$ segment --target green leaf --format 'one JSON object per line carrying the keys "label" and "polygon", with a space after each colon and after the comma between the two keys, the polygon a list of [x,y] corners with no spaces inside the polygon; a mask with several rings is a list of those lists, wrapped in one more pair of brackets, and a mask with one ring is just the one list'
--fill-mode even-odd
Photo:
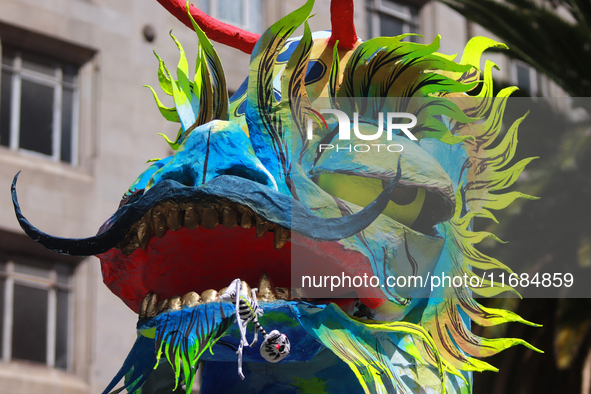
{"label": "green leaf", "polygon": [[145,85],[145,87],[148,87],[151,91],[153,95],[161,114],[165,117],[164,118],[170,121],[175,122],[180,122],[180,118],[179,117],[176,108],[172,107],[166,107],[166,106],[162,104],[153,88],[151,86]]}
{"label": "green leaf", "polygon": [[168,95],[172,96],[172,83],[169,72],[164,62],[154,50],[154,53],[157,58],[159,62],[158,77],[160,84],[162,90]]}

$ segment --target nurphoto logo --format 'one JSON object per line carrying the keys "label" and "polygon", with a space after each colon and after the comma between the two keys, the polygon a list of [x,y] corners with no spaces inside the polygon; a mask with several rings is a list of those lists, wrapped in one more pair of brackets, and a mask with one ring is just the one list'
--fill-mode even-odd
{"label": "nurphoto logo", "polygon": [[[377,131],[373,134],[364,134],[359,131],[359,116],[358,112],[353,112],[353,127],[351,128],[351,121],[349,116],[345,112],[335,109],[321,109],[319,114],[317,111],[312,110],[323,122],[326,127],[328,127],[324,118],[321,114],[331,114],[336,116],[338,121],[338,139],[342,141],[347,141],[351,140],[351,129],[357,139],[365,141],[375,141],[382,137],[384,130],[384,112],[378,113]],[[408,130],[418,124],[415,115],[403,112],[386,112],[386,137],[388,141],[392,141],[393,130],[400,130],[411,140],[417,140],[417,138]],[[330,144],[319,144],[319,152],[335,149],[338,152],[343,150],[351,152],[357,152],[361,153],[368,152],[372,150],[394,152],[403,152],[403,146],[399,144],[348,144],[344,147],[334,143]],[[313,140],[313,124],[312,119],[308,119],[307,126],[307,136],[308,140]],[[404,119],[408,119],[411,121],[406,123],[394,123]]]}

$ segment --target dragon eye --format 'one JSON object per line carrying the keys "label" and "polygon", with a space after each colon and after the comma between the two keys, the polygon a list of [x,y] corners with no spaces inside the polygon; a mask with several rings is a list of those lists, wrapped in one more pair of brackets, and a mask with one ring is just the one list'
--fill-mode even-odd
{"label": "dragon eye", "polygon": [[[317,183],[321,188],[331,195],[362,207],[365,207],[375,200],[389,182],[381,179],[350,175],[338,174],[322,174],[318,176]],[[393,193],[387,206],[383,214],[409,227],[413,226],[414,223],[421,212],[425,200],[426,190],[418,187],[409,187],[397,186]]]}
{"label": "dragon eye", "polygon": [[279,349],[280,352],[283,352],[285,347],[284,345],[281,345]]}
{"label": "dragon eye", "polygon": [[[401,206],[410,204],[416,200],[419,188],[415,187],[407,187],[400,185],[395,188],[395,189],[390,198],[392,202],[396,204]],[[388,181],[382,180],[382,188],[386,188],[389,183]]]}

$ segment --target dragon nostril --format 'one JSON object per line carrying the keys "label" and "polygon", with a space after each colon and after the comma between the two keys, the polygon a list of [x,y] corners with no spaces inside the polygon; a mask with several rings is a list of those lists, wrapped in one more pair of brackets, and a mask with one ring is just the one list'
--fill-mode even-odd
{"label": "dragon nostril", "polygon": [[177,182],[185,186],[196,186],[197,184],[196,174],[192,171],[190,167],[182,165],[184,166],[174,167],[165,167],[161,170],[156,173],[152,180],[148,184],[148,188],[159,182],[166,180],[172,180]]}
{"label": "dragon nostril", "polygon": [[228,175],[235,176],[253,181],[257,183],[263,184],[267,185],[269,183],[269,179],[268,175],[262,172],[255,169],[250,168],[243,166],[233,166],[223,171],[220,175]]}

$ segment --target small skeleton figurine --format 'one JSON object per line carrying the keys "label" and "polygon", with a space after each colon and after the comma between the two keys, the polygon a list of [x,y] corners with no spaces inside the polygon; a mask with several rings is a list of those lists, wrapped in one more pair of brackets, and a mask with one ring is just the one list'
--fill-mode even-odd
{"label": "small skeleton figurine", "polygon": [[[238,373],[242,380],[244,377],[242,370],[242,359],[244,346],[252,346],[257,342],[259,330],[263,336],[264,341],[260,348],[261,356],[266,360],[273,363],[279,362],[289,354],[290,350],[290,343],[286,335],[274,330],[268,335],[258,321],[258,317],[263,315],[264,311],[259,306],[257,300],[256,293],[258,289],[252,289],[251,295],[245,294],[242,290],[242,284],[240,279],[235,279],[224,293],[220,296],[220,300],[229,300],[235,302],[237,323],[241,334],[241,338],[237,352],[238,356]],[[250,345],[246,339],[246,328],[249,322],[253,322],[255,326],[254,338]]]}

